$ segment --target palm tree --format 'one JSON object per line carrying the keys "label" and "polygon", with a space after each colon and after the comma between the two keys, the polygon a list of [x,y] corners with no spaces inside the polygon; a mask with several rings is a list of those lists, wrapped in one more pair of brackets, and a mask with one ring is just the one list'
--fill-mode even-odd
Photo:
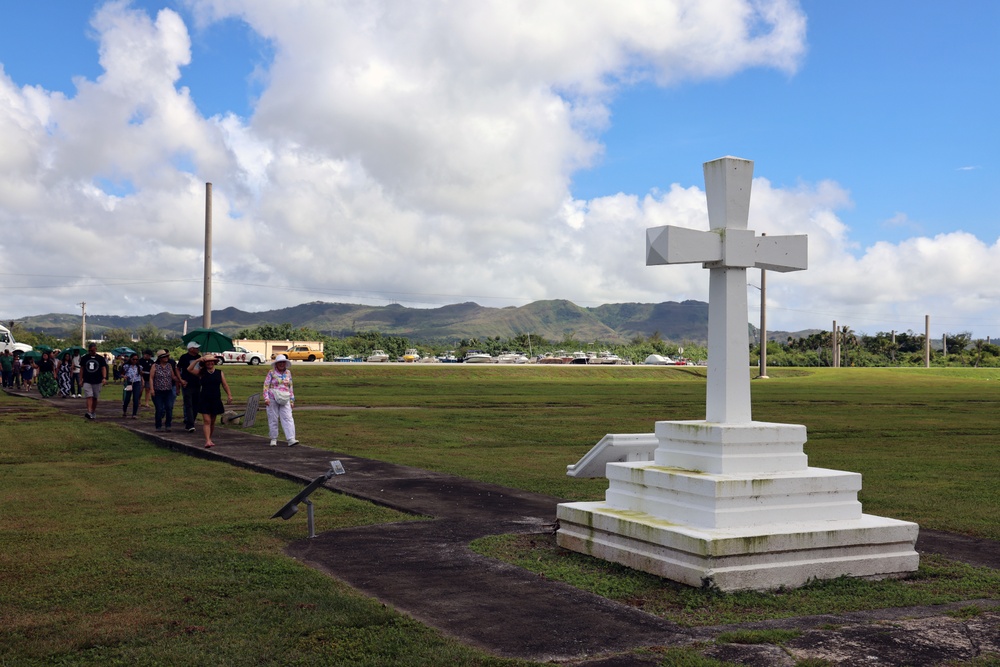
{"label": "palm tree", "polygon": [[974,344],[975,356],[975,360],[974,367],[978,368],[981,362],[983,353],[984,345],[984,341],[981,339],[977,339]]}
{"label": "palm tree", "polygon": [[839,334],[840,342],[846,349],[850,349],[858,345],[858,339],[856,333],[851,329],[849,325],[845,325],[840,328]]}

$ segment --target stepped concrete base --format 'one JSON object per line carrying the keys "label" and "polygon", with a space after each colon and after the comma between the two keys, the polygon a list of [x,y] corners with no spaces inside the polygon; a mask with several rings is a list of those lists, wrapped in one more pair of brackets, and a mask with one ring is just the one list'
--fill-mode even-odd
{"label": "stepped concrete base", "polygon": [[861,518],[863,509],[856,495],[862,485],[861,475],[857,473],[810,467],[801,470],[755,474],[711,474],[661,466],[650,463],[607,463],[606,472],[610,485],[605,495],[606,505],[622,510],[633,510],[668,519],[680,524],[703,528],[736,528],[787,522],[844,520]]}
{"label": "stepped concrete base", "polygon": [[710,586],[726,591],[800,586],[814,579],[829,579],[845,575],[856,577],[885,577],[916,571],[919,559],[914,547],[918,532],[918,524],[869,515],[847,520],[787,522],[738,528],[709,528],[678,525],[644,512],[614,508],[601,501],[559,504],[557,543],[562,547],[693,586]]}
{"label": "stepped concrete base", "polygon": [[763,589],[800,586],[811,580],[843,576],[882,577],[916,571],[920,558],[914,549],[919,527],[913,523],[863,514],[857,495],[862,479],[857,473],[809,467],[802,449],[807,436],[805,426],[753,421],[734,424],[700,421],[662,421],[656,423],[657,446],[652,461],[606,462],[609,485],[604,501],[560,504],[556,512],[561,526],[556,534],[559,546],[694,586],[712,586],[722,590]]}

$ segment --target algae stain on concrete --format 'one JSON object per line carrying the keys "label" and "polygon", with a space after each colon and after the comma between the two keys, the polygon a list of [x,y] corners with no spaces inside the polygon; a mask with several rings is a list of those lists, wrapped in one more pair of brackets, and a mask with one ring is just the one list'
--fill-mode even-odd
{"label": "algae stain on concrete", "polygon": [[602,508],[602,513],[629,522],[638,527],[648,529],[677,527],[679,524],[662,519],[648,513],[636,510],[631,510],[608,508]]}
{"label": "algae stain on concrete", "polygon": [[645,469],[672,474],[701,475],[708,474],[701,470],[667,466],[650,465],[645,467]]}
{"label": "algae stain on concrete", "polygon": [[767,551],[770,540],[770,536],[762,535],[757,536],[751,536],[740,538],[744,552],[747,553],[761,553]]}
{"label": "algae stain on concrete", "polygon": [[682,430],[687,431],[691,434],[687,437],[697,438],[699,434],[710,430],[714,424],[704,421],[694,421],[692,422],[671,422],[672,428],[678,431]]}

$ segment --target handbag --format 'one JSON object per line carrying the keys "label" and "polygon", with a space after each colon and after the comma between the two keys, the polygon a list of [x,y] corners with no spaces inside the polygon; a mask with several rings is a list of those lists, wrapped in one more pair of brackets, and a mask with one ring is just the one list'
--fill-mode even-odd
{"label": "handbag", "polygon": [[291,400],[291,394],[288,388],[284,386],[279,386],[272,389],[272,395],[276,403],[280,406],[289,404]]}

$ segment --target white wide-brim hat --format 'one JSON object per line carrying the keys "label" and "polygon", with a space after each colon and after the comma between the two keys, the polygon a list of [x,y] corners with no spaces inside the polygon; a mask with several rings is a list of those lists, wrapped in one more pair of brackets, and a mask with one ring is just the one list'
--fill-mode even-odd
{"label": "white wide-brim hat", "polygon": [[272,365],[276,365],[277,363],[284,362],[288,362],[288,359],[286,355],[282,354],[278,354],[271,363]]}

